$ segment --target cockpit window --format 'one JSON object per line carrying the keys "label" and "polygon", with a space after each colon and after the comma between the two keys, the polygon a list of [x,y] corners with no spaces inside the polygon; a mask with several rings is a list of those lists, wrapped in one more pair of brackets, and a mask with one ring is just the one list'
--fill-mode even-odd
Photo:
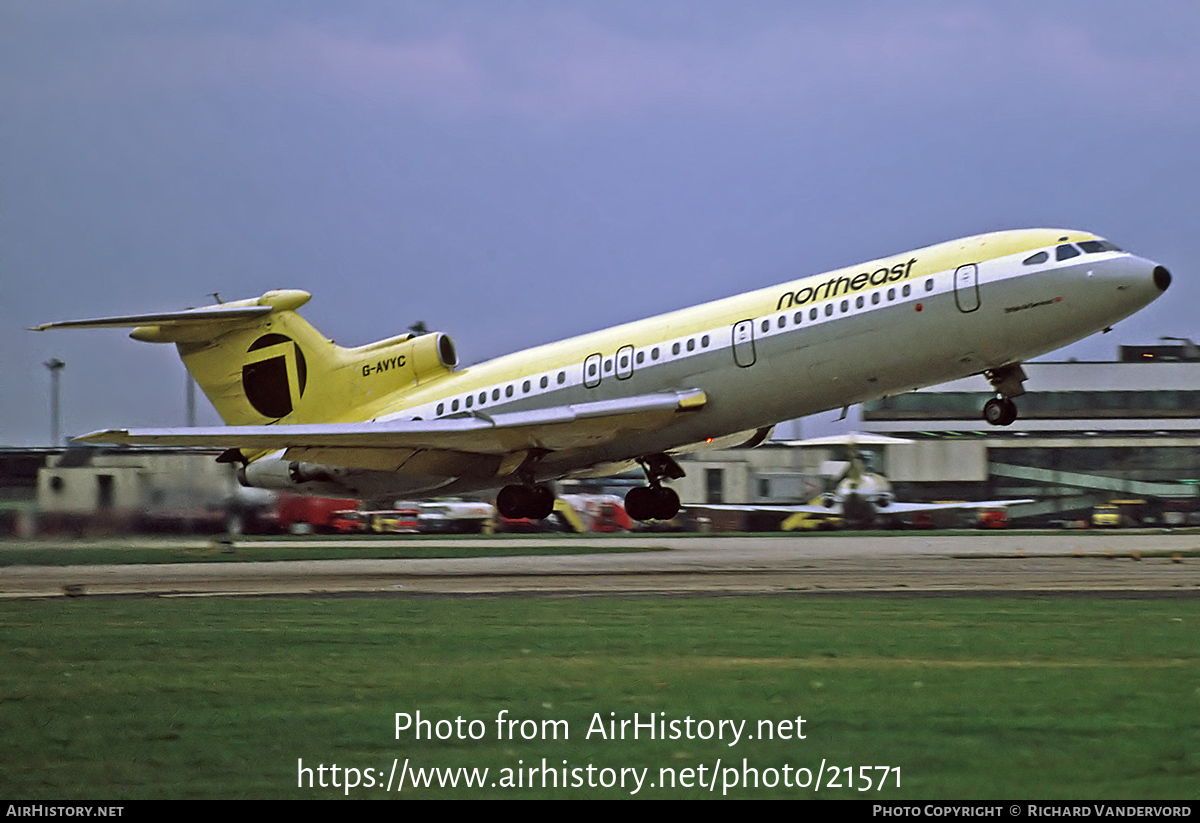
{"label": "cockpit window", "polygon": [[1061,261],[1069,259],[1080,255],[1082,253],[1072,245],[1068,244],[1064,244],[1056,247],[1056,260]]}
{"label": "cockpit window", "polygon": [[1116,245],[1104,240],[1091,240],[1087,241],[1081,241],[1078,245],[1084,252],[1091,253],[1097,253],[1107,251],[1121,251]]}
{"label": "cockpit window", "polygon": [[1046,251],[1040,251],[1023,260],[1023,264],[1028,265],[1034,265],[1044,263],[1050,258]]}

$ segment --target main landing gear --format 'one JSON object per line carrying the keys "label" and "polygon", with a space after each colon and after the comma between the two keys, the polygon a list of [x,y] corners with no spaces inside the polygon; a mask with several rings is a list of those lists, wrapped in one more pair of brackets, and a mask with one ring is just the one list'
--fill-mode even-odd
{"label": "main landing gear", "polygon": [[654,519],[661,520],[671,520],[680,510],[680,500],[677,493],[672,489],[661,485],[662,478],[677,479],[682,478],[685,474],[681,467],[668,455],[659,453],[648,456],[640,461],[649,483],[649,487],[637,487],[630,490],[625,497],[625,511],[631,518],[641,521]]}
{"label": "main landing gear", "polygon": [[998,394],[986,402],[983,408],[983,419],[989,424],[995,426],[1009,426],[1018,418],[1018,408],[1011,398],[1022,396],[1025,392],[1023,382],[1028,378],[1019,363],[983,372]]}
{"label": "main landing gear", "polygon": [[555,496],[550,487],[545,483],[533,484],[511,484],[502,488],[497,496],[496,505],[500,514],[507,519],[521,519],[525,518],[539,520],[548,517],[553,511]]}

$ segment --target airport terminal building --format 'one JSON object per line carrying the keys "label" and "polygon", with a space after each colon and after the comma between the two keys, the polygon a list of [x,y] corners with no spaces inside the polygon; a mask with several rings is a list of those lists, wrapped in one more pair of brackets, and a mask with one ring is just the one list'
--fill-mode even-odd
{"label": "airport terminal building", "polygon": [[[873,447],[876,467],[888,476],[899,499],[917,501],[1035,498],[1038,503],[1012,508],[1012,518],[1042,524],[1087,518],[1094,506],[1120,499],[1147,524],[1200,523],[1200,350],[1188,341],[1176,345],[1122,346],[1115,362],[1038,362],[1025,364],[1027,393],[1016,400],[1020,416],[1010,427],[990,427],[981,418],[982,405],[993,394],[985,378],[978,376],[863,404],[862,427],[868,433],[903,438],[912,442]],[[759,452],[698,453],[684,465],[692,476],[681,491],[686,502],[783,503],[789,490],[814,474],[833,475],[842,464],[836,448],[776,443]],[[788,458],[776,452],[794,449],[799,453]]]}

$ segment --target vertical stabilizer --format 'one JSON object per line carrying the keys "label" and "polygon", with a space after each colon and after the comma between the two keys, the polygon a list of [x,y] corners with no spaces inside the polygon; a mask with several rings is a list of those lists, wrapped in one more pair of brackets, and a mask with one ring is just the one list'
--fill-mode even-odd
{"label": "vertical stabilizer", "polygon": [[134,327],[131,337],[144,342],[175,343],[182,360],[224,421],[230,425],[329,422],[367,419],[379,413],[399,395],[451,373],[457,364],[453,343],[444,334],[404,335],[352,349],[342,348],[322,335],[295,311],[309,301],[311,294],[298,290],[275,290],[255,298],[178,312],[62,322],[42,325],[37,329],[72,328]]}

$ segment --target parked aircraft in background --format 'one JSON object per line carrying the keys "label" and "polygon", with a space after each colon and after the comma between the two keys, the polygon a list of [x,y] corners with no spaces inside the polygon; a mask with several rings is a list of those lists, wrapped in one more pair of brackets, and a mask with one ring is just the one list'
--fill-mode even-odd
{"label": "parked aircraft in background", "polygon": [[508,517],[546,517],[555,503],[549,479],[613,474],[641,464],[648,483],[626,495],[626,511],[636,519],[671,518],[679,508],[678,496],[660,481],[683,476],[673,456],[688,449],[760,443],[778,422],[979,373],[986,375],[997,393],[982,410],[987,423],[1011,424],[1025,376],[1020,363],[1109,327],[1153,301],[1171,282],[1167,269],[1084,232],[1054,228],[983,233],[553,343],[461,369],[451,338],[442,333],[406,334],[357,348],[343,348],[326,339],[295,312],[311,295],[294,289],[186,311],[43,324],[37,328],[133,327],[134,340],[173,344],[228,427],[108,430],[78,438],[84,442],[222,447],[221,460],[238,463],[243,484],[330,496],[401,497],[501,487],[496,505]]}
{"label": "parked aircraft in background", "polygon": [[939,503],[909,503],[897,501],[889,480],[883,474],[869,471],[866,458],[860,446],[908,444],[916,441],[886,436],[863,434],[850,434],[790,442],[795,446],[843,446],[848,450],[847,466],[833,484],[833,488],[806,504],[776,505],[708,505],[704,508],[733,510],[806,514],[838,523],[852,529],[871,528],[879,525],[882,518],[893,520],[902,517],[939,511],[960,510],[1003,509],[1009,506],[1035,502],[1029,498],[986,501],[962,501]]}

